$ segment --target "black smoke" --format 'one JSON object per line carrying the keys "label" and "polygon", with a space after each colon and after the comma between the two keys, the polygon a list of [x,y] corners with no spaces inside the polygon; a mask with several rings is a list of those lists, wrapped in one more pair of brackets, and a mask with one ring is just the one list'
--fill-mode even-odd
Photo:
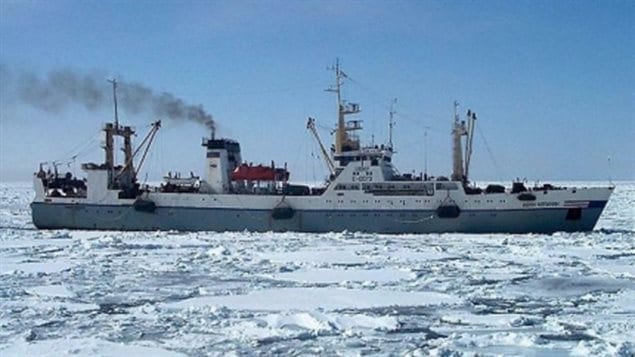
{"label": "black smoke", "polygon": [[[3,95],[8,94],[22,102],[40,110],[52,113],[57,113],[61,112],[71,105],[78,105],[90,111],[96,111],[112,108],[113,103],[112,94],[112,85],[107,82],[107,77],[97,72],[89,73],[82,73],[69,69],[55,70],[42,77],[35,73],[10,71],[6,65],[0,64],[0,79],[2,86]],[[193,121],[204,125],[213,130],[215,125],[212,115],[205,110],[202,105],[189,104],[171,93],[163,92],[158,92],[140,83],[118,80],[117,87],[118,107],[128,114],[136,114],[149,113],[160,119],[181,120]]]}

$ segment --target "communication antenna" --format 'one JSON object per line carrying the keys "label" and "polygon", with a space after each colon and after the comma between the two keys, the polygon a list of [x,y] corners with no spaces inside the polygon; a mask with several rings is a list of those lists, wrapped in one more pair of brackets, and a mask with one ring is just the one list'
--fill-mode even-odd
{"label": "communication antenna", "polygon": [[427,140],[428,135],[428,131],[430,128],[429,126],[425,126],[424,129],[424,178],[427,179],[428,175],[427,176],[428,156],[428,147],[427,143],[428,139]]}
{"label": "communication antenna", "polygon": [[457,122],[458,124],[459,120],[458,111],[459,103],[456,99],[453,104],[454,106],[454,116],[455,122]]}
{"label": "communication antenna", "polygon": [[338,155],[342,152],[342,148],[347,138],[347,135],[345,127],[346,123],[345,122],[344,108],[341,97],[341,88],[343,84],[343,79],[347,77],[344,73],[340,68],[339,62],[339,58],[336,58],[336,62],[334,66],[327,68],[330,70],[334,71],[336,80],[334,85],[326,89],[326,91],[335,93],[337,102],[338,116],[335,145],[335,151]]}
{"label": "communication antenna", "polygon": [[393,129],[396,123],[395,124],[394,118],[394,114],[396,114],[397,113],[393,106],[397,103],[397,98],[393,98],[391,102],[389,114],[389,140],[388,144],[391,149],[393,149],[393,139],[392,141],[393,135]]}
{"label": "communication antenna", "polygon": [[114,114],[115,128],[118,129],[119,127],[118,114],[117,95],[116,90],[117,92],[117,82],[115,78],[111,79],[107,81],[112,84],[113,88],[113,94],[114,110]]}

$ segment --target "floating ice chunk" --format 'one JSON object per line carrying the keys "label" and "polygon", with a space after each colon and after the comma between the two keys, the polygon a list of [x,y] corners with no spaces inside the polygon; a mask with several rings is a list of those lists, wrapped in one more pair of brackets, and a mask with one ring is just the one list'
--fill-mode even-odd
{"label": "floating ice chunk", "polygon": [[71,269],[73,265],[69,260],[57,258],[59,259],[39,262],[8,262],[0,261],[0,274],[12,274],[17,272],[21,272],[27,274],[38,274],[36,273],[51,274]]}
{"label": "floating ice chunk", "polygon": [[74,239],[81,240],[85,240],[98,238],[104,234],[103,232],[87,231],[78,230],[74,230],[69,232],[70,237]]}
{"label": "floating ice chunk", "polygon": [[19,249],[28,248],[37,248],[50,246],[51,247],[64,247],[70,245],[71,241],[69,239],[65,239],[59,237],[55,238],[47,238],[29,237],[24,235],[20,236],[16,235],[13,239],[3,240],[2,245],[3,250]]}
{"label": "floating ice chunk", "polygon": [[535,335],[531,334],[511,332],[502,332],[498,333],[491,334],[491,340],[494,344],[503,345],[515,346],[520,347],[534,347],[537,343],[537,339]]}
{"label": "floating ice chunk", "polygon": [[600,291],[604,292],[613,293],[617,292],[622,289],[631,289],[635,288],[635,284],[629,281],[596,276],[592,277],[580,276],[553,276],[547,277],[537,278],[523,284],[519,284],[519,291],[532,296],[550,297],[559,298],[574,296],[582,296],[588,293]]}
{"label": "floating ice chunk", "polygon": [[613,260],[611,261],[604,261],[600,264],[596,264],[595,270],[601,273],[607,273],[615,277],[631,278],[635,278],[635,262],[631,261],[621,260]]}
{"label": "floating ice chunk", "polygon": [[386,254],[390,260],[406,262],[422,262],[444,260],[450,259],[454,259],[458,257],[457,255],[447,253],[441,250],[437,247],[431,246],[429,249],[413,251],[409,249],[399,249],[392,251],[386,252]]}
{"label": "floating ice chunk", "polygon": [[380,269],[323,269],[301,270],[277,274],[272,277],[275,279],[311,283],[337,283],[347,281],[362,281],[385,282],[404,280],[411,278],[411,274],[409,271],[390,268],[384,268]]}
{"label": "floating ice chunk", "polygon": [[70,291],[63,285],[47,285],[45,286],[38,286],[25,289],[28,294],[41,296],[48,297],[56,297],[71,298],[75,295]]}
{"label": "floating ice chunk", "polygon": [[46,311],[65,310],[71,312],[77,312],[90,311],[99,309],[98,305],[90,303],[63,301],[54,300],[49,297],[35,296],[24,298],[18,301],[10,301],[4,303],[3,308],[17,308],[28,307],[29,311],[35,311],[39,312]]}
{"label": "floating ice chunk", "polygon": [[282,314],[271,314],[260,318],[271,328],[279,329],[284,328],[289,328],[294,329],[298,328],[317,331],[324,330],[331,330],[333,329],[325,315],[314,313],[303,312],[303,313],[280,315]]}
{"label": "floating ice chunk", "polygon": [[271,261],[281,263],[300,262],[318,264],[358,265],[369,262],[369,258],[355,254],[355,246],[347,246],[337,250],[333,249],[306,249],[297,251],[283,252],[274,252],[261,254],[260,257]]}
{"label": "floating ice chunk", "polygon": [[258,317],[256,319],[239,323],[230,327],[226,330],[227,334],[242,340],[259,340],[304,338],[308,336],[342,334],[346,335],[351,332],[358,333],[370,333],[377,331],[395,330],[400,326],[397,318],[393,316],[372,316],[364,314],[350,314],[322,313],[314,311],[312,312],[270,314]]}
{"label": "floating ice chunk", "polygon": [[109,357],[112,356],[150,356],[161,357],[184,356],[183,354],[155,347],[117,343],[101,340],[94,338],[85,338],[81,339],[58,339],[29,342],[23,341],[17,341],[4,349],[0,349],[0,353],[3,357],[16,356],[78,356],[76,355]]}
{"label": "floating ice chunk", "polygon": [[477,315],[464,311],[450,313],[441,317],[442,322],[453,324],[464,324],[472,326],[504,327],[509,327],[511,326],[522,317],[522,315],[516,314],[487,314]]}
{"label": "floating ice chunk", "polygon": [[342,289],[337,288],[281,288],[256,291],[243,295],[215,296],[203,296],[166,304],[167,307],[177,308],[200,307],[211,305],[225,306],[231,309],[246,310],[276,311],[325,309],[326,310],[349,309],[361,309],[377,307],[396,306],[453,305],[462,303],[462,300],[455,296],[434,292],[414,292],[396,291],[383,289],[371,290]]}
{"label": "floating ice chunk", "polygon": [[334,317],[334,322],[338,325],[340,329],[348,330],[361,328],[364,329],[371,329],[384,331],[397,329],[399,326],[399,322],[397,318],[393,316],[371,316],[363,314],[357,314],[353,315],[347,314],[341,314]]}
{"label": "floating ice chunk", "polygon": [[287,314],[270,314],[259,318],[266,322],[269,327],[278,329],[291,327],[317,331],[327,331],[357,329],[365,329],[390,330],[398,328],[399,324],[398,319],[393,316],[372,316],[364,314],[351,314],[321,313],[313,311],[314,312],[307,312]]}
{"label": "floating ice chunk", "polygon": [[222,246],[217,246],[219,247],[212,248],[207,251],[207,255],[212,257],[216,257],[225,256],[230,254],[229,250]]}

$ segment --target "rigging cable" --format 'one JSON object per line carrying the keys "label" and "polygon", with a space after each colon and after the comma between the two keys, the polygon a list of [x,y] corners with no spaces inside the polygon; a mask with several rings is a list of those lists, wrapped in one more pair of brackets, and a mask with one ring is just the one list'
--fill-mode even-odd
{"label": "rigging cable", "polygon": [[484,143],[486,149],[488,153],[496,171],[499,181],[503,182],[505,176],[493,154],[492,150],[491,150],[487,141],[479,126],[476,126],[480,137],[481,137]]}
{"label": "rigging cable", "polygon": [[99,142],[98,137],[102,130],[99,130],[98,132],[92,135],[86,140],[74,146],[70,149],[66,151],[64,155],[52,162],[61,162],[68,159],[73,160],[79,157],[83,157],[88,151],[92,150],[94,145]]}

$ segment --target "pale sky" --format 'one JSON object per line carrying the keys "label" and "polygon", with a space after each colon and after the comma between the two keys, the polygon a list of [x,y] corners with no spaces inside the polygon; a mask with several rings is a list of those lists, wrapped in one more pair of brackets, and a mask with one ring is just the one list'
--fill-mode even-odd
{"label": "pale sky", "polygon": [[[333,81],[333,74],[325,69],[339,57],[345,72],[355,81],[345,84],[344,97],[361,105],[365,129],[361,136],[366,142],[387,143],[389,102],[398,97],[394,143],[398,152],[393,161],[402,172],[422,171],[424,162],[424,130],[428,127],[428,172],[447,176],[451,171],[450,134],[453,100],[461,102],[461,112],[471,109],[478,113],[472,174],[474,180],[510,180],[518,176],[534,180],[634,180],[635,172],[635,1],[22,1],[0,0],[0,181],[29,181],[39,162],[57,160],[68,162],[74,154],[81,154],[71,168],[85,161],[103,161],[98,128],[113,116],[110,107],[91,111],[77,104],[49,113],[22,102],[15,83],[26,72],[45,78],[50,71],[65,70],[103,78],[104,91],[110,89],[106,79],[112,77],[142,84],[158,93],[169,92],[191,104],[201,105],[216,118],[220,135],[241,141],[243,160],[255,163],[288,163],[292,179],[303,181],[321,180],[327,173],[316,144],[306,128],[307,116],[316,117],[322,139],[330,147],[336,116],[335,98],[325,90]],[[208,130],[196,123],[165,121],[141,176],[155,181],[168,171],[203,173],[205,153],[199,142]],[[140,141],[149,123],[157,119],[150,113],[122,113],[121,120],[138,128]]]}

